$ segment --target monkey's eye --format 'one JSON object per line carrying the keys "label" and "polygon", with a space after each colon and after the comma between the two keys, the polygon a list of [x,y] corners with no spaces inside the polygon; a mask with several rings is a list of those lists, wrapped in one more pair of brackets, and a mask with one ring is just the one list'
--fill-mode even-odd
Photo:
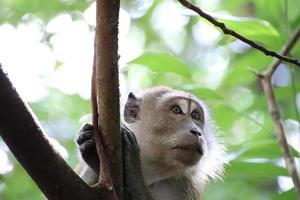
{"label": "monkey's eye", "polygon": [[196,120],[200,120],[200,114],[198,112],[194,111],[191,113],[191,117]]}
{"label": "monkey's eye", "polygon": [[180,107],[176,105],[174,106],[172,106],[171,111],[175,113],[176,114],[182,114],[183,113]]}

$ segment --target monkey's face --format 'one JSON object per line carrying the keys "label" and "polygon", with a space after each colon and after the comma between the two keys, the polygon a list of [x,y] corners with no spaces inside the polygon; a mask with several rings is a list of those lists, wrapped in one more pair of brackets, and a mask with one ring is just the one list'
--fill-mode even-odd
{"label": "monkey's face", "polygon": [[[152,115],[159,119],[153,128],[152,134],[162,139],[159,142],[152,142],[159,147],[164,154],[167,162],[174,163],[185,166],[193,166],[199,161],[205,152],[206,144],[204,132],[205,120],[204,111],[199,102],[192,98],[184,96],[171,96],[167,98],[164,98],[157,102],[157,106],[151,111]],[[159,110],[162,112],[157,112]]]}
{"label": "monkey's face", "polygon": [[209,112],[205,105],[202,101],[188,93],[165,87],[155,87],[144,91],[138,98],[131,93],[128,97],[124,112],[124,118],[129,128],[134,132],[140,148],[143,172],[146,176],[146,181],[150,184],[158,179],[165,178],[187,172],[196,171],[196,175],[203,181],[207,181],[209,177],[218,178],[222,171],[224,163],[227,162],[225,150],[222,143],[216,135],[217,131],[212,120],[210,118]]}
{"label": "monkey's face", "polygon": [[192,166],[199,162],[199,161],[204,154],[207,148],[207,144],[205,136],[205,110],[198,99],[186,93],[180,91],[176,91],[164,88],[160,88],[158,89],[150,90],[139,98],[136,97],[132,94],[129,95],[125,108],[125,120],[129,123],[129,127],[133,130],[140,146],[142,157],[153,162],[166,166],[178,168],[184,168],[188,166]]}

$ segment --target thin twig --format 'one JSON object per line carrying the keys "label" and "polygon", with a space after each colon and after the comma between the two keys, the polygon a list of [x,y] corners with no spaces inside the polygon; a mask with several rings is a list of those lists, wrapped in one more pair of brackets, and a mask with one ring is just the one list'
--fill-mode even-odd
{"label": "thin twig", "polygon": [[[290,150],[286,137],[281,120],[278,104],[275,97],[274,90],[272,86],[271,78],[275,71],[278,67],[282,60],[277,60],[271,64],[269,68],[265,72],[260,74],[259,78],[262,84],[263,90],[267,98],[268,102],[269,111],[270,111],[277,135],[278,141],[281,147],[287,168],[292,179],[296,193],[297,193],[297,199],[300,200],[300,180],[296,165],[293,157]],[[292,36],[283,49],[282,52],[283,55],[287,55],[295,45],[300,36],[300,26]]]}
{"label": "thin twig", "polygon": [[198,7],[192,4],[186,0],[178,0],[182,5],[191,10],[192,10],[210,22],[217,27],[219,27],[224,33],[232,36],[242,41],[256,49],[264,53],[265,55],[275,57],[283,61],[291,63],[296,65],[300,67],[300,61],[296,59],[281,55],[260,45],[253,41],[228,28],[227,28],[225,24],[216,20],[215,18],[208,14],[204,12]]}

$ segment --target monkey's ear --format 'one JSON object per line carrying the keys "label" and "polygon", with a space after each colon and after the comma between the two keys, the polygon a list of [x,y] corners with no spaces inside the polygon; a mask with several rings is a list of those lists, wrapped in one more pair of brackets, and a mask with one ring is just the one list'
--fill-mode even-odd
{"label": "monkey's ear", "polygon": [[132,92],[130,93],[129,93],[127,101],[125,105],[124,114],[124,118],[127,123],[133,123],[139,119],[139,115],[140,109],[141,99],[136,97]]}

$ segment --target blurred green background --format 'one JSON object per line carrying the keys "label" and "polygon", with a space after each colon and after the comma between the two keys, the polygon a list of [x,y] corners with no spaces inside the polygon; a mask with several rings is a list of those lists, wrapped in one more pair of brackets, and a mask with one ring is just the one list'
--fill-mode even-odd
{"label": "blurred green background", "polygon": [[[259,83],[249,69],[264,70],[269,66],[273,59],[264,55],[232,37],[225,35],[206,21],[184,8],[175,0],[122,0],[120,15],[120,85],[122,101],[129,91],[137,91],[143,88],[158,85],[166,85],[191,92],[207,102],[228,148],[230,164],[226,168],[226,172],[222,182],[210,183],[205,192],[205,200],[229,199],[234,200],[258,200],[262,199],[283,200],[296,199],[275,135],[266,100]],[[79,159],[74,139],[77,131],[82,124],[90,120],[90,103],[89,99],[95,17],[95,3],[90,0],[54,0],[50,1],[34,0],[0,0],[0,61],[19,92],[31,107],[58,150],[71,166],[75,167]],[[300,0],[195,0],[193,2],[236,31],[268,48],[279,52],[293,32],[300,24]],[[296,160],[299,164],[300,136],[299,122],[300,100],[300,70],[296,67],[283,64],[277,70],[272,79],[280,109],[285,130]],[[41,193],[10,152],[4,143],[0,138],[0,200],[34,200],[43,199]],[[300,46],[298,42],[290,56],[300,59]]]}

